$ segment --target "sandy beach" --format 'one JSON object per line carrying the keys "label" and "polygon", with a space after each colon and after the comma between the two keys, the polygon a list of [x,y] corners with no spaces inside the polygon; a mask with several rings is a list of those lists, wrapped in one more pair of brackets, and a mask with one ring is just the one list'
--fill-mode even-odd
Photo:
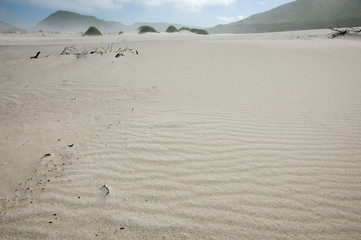
{"label": "sandy beach", "polygon": [[[178,33],[105,35],[100,37],[83,37],[73,34],[48,34],[0,35],[0,239],[328,239],[361,239],[361,39],[357,35],[332,39],[327,38],[328,30],[305,31],[262,34],[218,35],[201,36],[184,32]],[[114,45],[111,53],[77,56],[60,54],[66,46],[73,46],[80,51],[105,48],[110,44]],[[133,50],[124,52],[123,56],[115,58],[118,48]],[[29,59],[40,51],[39,59]]]}

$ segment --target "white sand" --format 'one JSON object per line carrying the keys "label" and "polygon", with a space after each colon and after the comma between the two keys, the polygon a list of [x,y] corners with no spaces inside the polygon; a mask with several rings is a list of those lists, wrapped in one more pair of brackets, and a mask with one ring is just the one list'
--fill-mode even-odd
{"label": "white sand", "polygon": [[[90,38],[61,34],[0,36],[0,239],[361,239],[361,76],[360,69],[361,41],[356,38],[326,39],[327,30],[264,34],[198,36],[184,33],[174,34],[128,34]],[[65,46],[74,45],[79,49],[105,46],[114,42],[114,49],[128,47],[139,50],[140,55],[128,54],[117,59],[114,53],[81,57],[59,55]],[[42,52],[39,59],[29,60],[38,51]]]}

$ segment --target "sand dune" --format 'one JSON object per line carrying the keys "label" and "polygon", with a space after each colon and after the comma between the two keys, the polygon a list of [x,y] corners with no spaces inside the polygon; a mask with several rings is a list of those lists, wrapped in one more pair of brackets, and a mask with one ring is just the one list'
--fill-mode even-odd
{"label": "sand dune", "polygon": [[[322,35],[323,31],[301,32],[270,34],[195,36],[188,34],[159,34],[110,36],[99,38],[84,38],[73,36],[27,37],[11,41],[5,36],[0,37],[2,55],[0,71],[0,165],[1,181],[0,239],[357,239],[361,238],[360,182],[361,178],[361,82],[359,70],[360,41],[344,38],[330,40],[313,34]],[[127,46],[139,51],[140,55],[132,54],[116,59],[113,54],[93,55],[78,58],[58,55],[70,43],[80,48],[105,45],[114,42],[114,49]],[[39,49],[42,53],[39,59],[29,60]]]}

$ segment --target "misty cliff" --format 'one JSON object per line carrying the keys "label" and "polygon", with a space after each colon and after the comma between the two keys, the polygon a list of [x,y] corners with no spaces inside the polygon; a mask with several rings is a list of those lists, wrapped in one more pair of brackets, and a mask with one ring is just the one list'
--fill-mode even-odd
{"label": "misty cliff", "polygon": [[361,26],[361,0],[296,0],[296,1],[285,4],[266,12],[257,14],[240,21],[224,25],[218,25],[212,28],[208,29],[210,33],[252,33],[265,32],[284,31],[299,30],[314,29],[327,28],[331,26],[338,27],[346,27]]}

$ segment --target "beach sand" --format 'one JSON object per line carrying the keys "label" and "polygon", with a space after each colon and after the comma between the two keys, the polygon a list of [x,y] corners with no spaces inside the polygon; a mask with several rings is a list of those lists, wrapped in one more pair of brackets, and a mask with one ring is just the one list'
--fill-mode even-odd
{"label": "beach sand", "polygon": [[[100,37],[85,37],[69,34],[48,34],[0,35],[0,239],[361,239],[361,75],[360,70],[361,40],[355,37],[330,39],[326,38],[327,30],[263,34],[221,35],[200,36],[186,33],[166,34],[138,34],[108,35]],[[73,45],[79,50],[105,47],[113,42],[113,53],[82,56],[60,55],[65,47]],[[115,59],[115,50],[128,47],[134,49]],[[39,59],[29,59],[40,50]]]}

